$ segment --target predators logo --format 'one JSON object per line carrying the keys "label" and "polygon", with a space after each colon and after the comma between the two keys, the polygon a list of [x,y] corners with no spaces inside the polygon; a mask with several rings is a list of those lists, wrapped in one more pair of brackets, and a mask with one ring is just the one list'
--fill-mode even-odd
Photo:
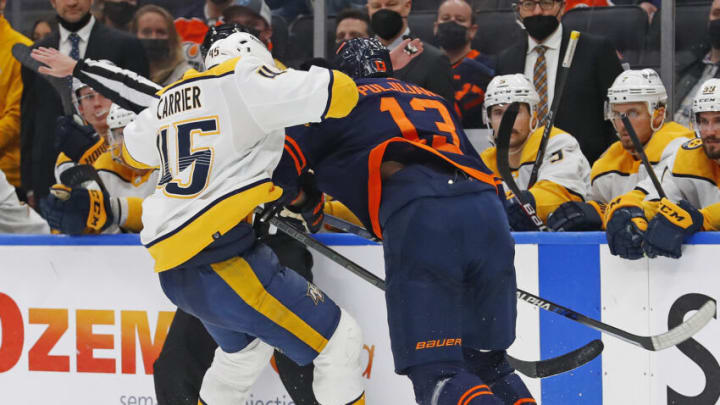
{"label": "predators logo", "polygon": [[691,150],[696,149],[702,146],[702,139],[698,138],[696,138],[687,142],[682,145],[682,148],[686,150]]}
{"label": "predators logo", "polygon": [[316,307],[318,304],[325,301],[324,295],[320,289],[313,284],[309,282],[308,283],[308,288],[306,294],[306,295],[312,299]]}

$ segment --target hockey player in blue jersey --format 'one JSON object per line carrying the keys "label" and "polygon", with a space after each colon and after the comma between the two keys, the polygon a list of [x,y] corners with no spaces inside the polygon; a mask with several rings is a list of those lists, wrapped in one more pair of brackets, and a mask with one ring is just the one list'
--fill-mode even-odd
{"label": "hockey player in blue jersey", "polygon": [[[392,70],[387,50],[376,39],[358,38],[341,43],[336,56],[337,68],[354,78],[360,95],[357,106],[348,117],[288,129],[284,155],[273,179],[285,189],[284,200],[307,217],[316,215],[323,191],[344,203],[384,244],[387,289],[386,296],[390,334],[396,372],[409,376],[413,384],[417,403],[424,405],[475,405],[534,404],[532,396],[506,360],[506,350],[515,339],[516,301],[515,295],[514,244],[503,207],[504,194],[498,188],[500,182],[482,162],[466,137],[450,105],[441,97],[418,86],[389,78]],[[315,187],[307,179],[308,168],[314,170]]]}

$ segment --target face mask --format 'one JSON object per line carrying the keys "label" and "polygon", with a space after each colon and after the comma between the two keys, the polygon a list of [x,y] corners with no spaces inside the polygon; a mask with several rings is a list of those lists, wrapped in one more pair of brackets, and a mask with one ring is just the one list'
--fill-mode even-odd
{"label": "face mask", "polygon": [[149,60],[154,62],[158,61],[162,61],[168,58],[170,52],[168,39],[140,39],[140,41],[145,50]]}
{"label": "face mask", "polygon": [[436,41],[439,46],[446,50],[451,51],[463,48],[468,43],[467,34],[468,30],[467,27],[461,25],[453,21],[438,24],[437,28]]}
{"label": "face mask", "polygon": [[393,10],[385,9],[380,9],[372,16],[371,23],[371,28],[379,37],[386,40],[390,40],[396,37],[400,32],[403,26],[403,20],[401,15]]}
{"label": "face mask", "polygon": [[708,29],[708,33],[710,41],[712,48],[720,49],[720,20],[714,20],[709,22]]}
{"label": "face mask", "polygon": [[103,11],[105,16],[116,25],[122,27],[126,26],[132,19],[137,9],[137,6],[127,2],[105,2]]}
{"label": "face mask", "polygon": [[559,22],[556,16],[537,15],[524,18],[522,22],[530,36],[536,40],[541,41],[545,39],[557,29]]}
{"label": "face mask", "polygon": [[56,18],[59,24],[66,29],[71,32],[76,32],[85,26],[89,22],[91,17],[91,13],[88,13],[82,17],[79,21],[73,23],[68,21],[57,15]]}

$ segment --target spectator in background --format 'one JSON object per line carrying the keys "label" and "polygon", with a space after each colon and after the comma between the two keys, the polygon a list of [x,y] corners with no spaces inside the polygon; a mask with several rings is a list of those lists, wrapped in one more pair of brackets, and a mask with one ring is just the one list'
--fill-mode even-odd
{"label": "spectator in background", "polygon": [[258,33],[258,37],[267,47],[272,53],[273,47],[271,38],[273,33],[271,24],[272,18],[271,10],[264,0],[236,0],[223,11],[223,18],[226,23],[236,23],[255,30]]}
{"label": "spectator in background", "polygon": [[[57,156],[53,140],[55,129],[56,118],[62,114],[60,98],[49,83],[30,70],[22,68],[22,77],[24,88],[21,107],[21,172],[22,186],[30,203],[34,205],[34,198],[46,195],[50,186],[54,184],[53,167]],[[56,11],[60,29],[35,45],[56,48],[62,53],[77,59],[85,57],[97,59],[107,59],[119,66],[133,71],[144,76],[148,76],[148,62],[139,40],[129,35],[111,29],[96,21],[90,12],[91,0],[50,0]]]}
{"label": "spectator in background", "polygon": [[204,2],[192,2],[183,9],[179,10],[175,20],[176,30],[184,42],[190,42],[198,44],[202,43],[209,26],[218,24],[222,17],[222,12],[235,0],[207,0]]}
{"label": "spectator in background", "polygon": [[[278,15],[283,17],[289,22],[293,21],[298,15],[307,15],[312,14],[312,10],[308,6],[307,0],[268,0],[267,2],[270,8]],[[328,14],[335,14],[329,10],[328,10]]]}
{"label": "spectator in background", "polygon": [[[611,124],[604,119],[604,102],[608,89],[622,69],[620,62],[613,46],[607,39],[582,32],[578,43],[562,99],[556,112],[555,126],[571,134],[576,137],[586,158],[592,164],[614,140],[615,136]],[[559,22],[564,12],[564,1],[546,0],[523,0],[516,4],[515,9],[518,17],[528,35],[501,53],[498,57],[495,74],[501,75],[515,73],[523,73],[532,80],[541,99],[538,113],[543,124],[552,103],[556,91],[557,77],[560,66],[560,58],[564,55],[569,41],[570,32]]]}
{"label": "spectator in background", "polygon": [[30,35],[33,41],[37,42],[53,32],[57,26],[57,22],[50,18],[41,18],[34,22]]}
{"label": "spectator in background", "polygon": [[98,6],[99,11],[96,15],[98,16],[98,20],[104,24],[123,31],[129,31],[129,24],[138,8],[137,0],[103,0]]}
{"label": "spectator in background", "polygon": [[20,187],[20,104],[23,91],[23,84],[21,80],[21,64],[11,55],[11,49],[15,44],[20,43],[30,46],[32,42],[26,37],[14,30],[4,16],[4,11],[6,4],[6,0],[0,0],[0,59],[0,171],[4,172],[9,182],[16,187]]}
{"label": "spectator in background", "polygon": [[475,14],[470,4],[464,0],[446,0],[440,5],[434,27],[435,41],[444,51],[452,66],[452,77],[455,93],[456,111],[462,120],[464,128],[479,128],[483,126],[482,117],[482,104],[484,100],[486,87],[494,75],[494,60],[471,48],[471,42],[475,35],[478,27],[475,23]]}
{"label": "spectator in background", "polygon": [[164,87],[180,79],[187,70],[191,68],[184,58],[179,36],[175,28],[174,20],[168,11],[161,7],[149,4],[142,7],[138,10],[130,24],[130,31],[140,39],[150,63],[150,80]]}
{"label": "spectator in background", "polygon": [[338,14],[336,18],[336,30],[335,43],[338,44],[346,40],[362,37],[370,37],[370,19],[365,11],[356,9],[345,9]]}
{"label": "spectator in background", "polygon": [[709,79],[719,77],[718,67],[720,62],[720,0],[714,0],[710,9],[707,31],[710,47],[705,43],[697,45],[693,50],[695,58],[689,63],[680,66],[678,73],[679,80],[674,88],[675,92],[673,100],[675,113],[674,117],[675,121],[682,125],[689,126],[692,106],[693,98],[702,84]]}
{"label": "spectator in background", "polygon": [[[450,102],[454,102],[454,92],[451,77],[451,68],[447,57],[437,48],[428,44],[424,44],[424,52],[413,60],[404,68],[394,71],[393,76],[397,79],[419,85],[438,94]],[[368,0],[367,7],[371,22],[371,28],[382,44],[392,51],[401,43],[406,36],[412,37],[407,21],[408,16],[411,11],[411,0]]]}

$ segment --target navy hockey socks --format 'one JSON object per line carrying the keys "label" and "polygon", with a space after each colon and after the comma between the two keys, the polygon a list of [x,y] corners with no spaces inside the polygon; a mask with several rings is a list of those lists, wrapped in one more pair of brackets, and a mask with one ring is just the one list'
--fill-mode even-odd
{"label": "navy hockey socks", "polygon": [[496,396],[502,400],[504,404],[512,405],[523,404],[534,404],[536,403],[526,386],[507,361],[506,355],[506,351],[497,351],[483,352],[465,347],[463,347],[463,353],[465,360],[466,367],[488,384],[490,388]]}

